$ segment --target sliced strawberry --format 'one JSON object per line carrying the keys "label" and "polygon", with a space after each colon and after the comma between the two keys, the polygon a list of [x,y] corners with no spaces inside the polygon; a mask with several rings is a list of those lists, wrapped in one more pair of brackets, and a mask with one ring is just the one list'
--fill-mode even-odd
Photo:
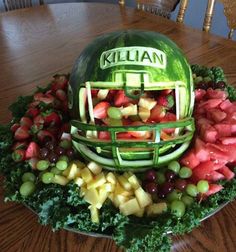
{"label": "sliced strawberry", "polygon": [[29,129],[31,127],[33,123],[31,119],[29,117],[25,117],[25,116],[21,118],[20,123],[21,126],[27,126]]}
{"label": "sliced strawberry", "polygon": [[166,110],[164,106],[161,106],[157,104],[151,111],[151,114],[148,120],[150,122],[159,122],[164,118],[166,114]]}
{"label": "sliced strawberry", "polygon": [[51,125],[60,125],[61,123],[61,119],[59,115],[54,111],[50,112],[47,112],[43,114],[44,116],[44,122],[46,126]]}
{"label": "sliced strawberry", "polygon": [[56,96],[60,101],[64,101],[67,100],[67,95],[65,91],[61,89],[58,89],[56,92]]}
{"label": "sliced strawberry", "polygon": [[120,132],[118,133],[117,133],[116,137],[117,135],[117,139],[132,139],[132,135],[128,132]]}
{"label": "sliced strawberry", "polygon": [[157,99],[157,104],[161,106],[163,106],[169,109],[170,107],[171,109],[174,105],[174,99],[172,95],[169,95],[165,96],[159,96]]}
{"label": "sliced strawberry", "polygon": [[40,112],[40,110],[36,108],[30,108],[26,111],[26,115],[32,118],[35,118]]}
{"label": "sliced strawberry", "polygon": [[186,166],[192,169],[198,166],[200,163],[199,159],[197,158],[195,153],[193,149],[190,150],[185,154],[184,155],[181,159],[180,161],[182,165]]}
{"label": "sliced strawberry", "polygon": [[106,101],[111,102],[113,102],[115,96],[118,91],[116,90],[109,90],[109,92],[107,96],[106,97]]}
{"label": "sliced strawberry", "polygon": [[25,158],[28,159],[35,157],[35,158],[39,156],[39,148],[38,144],[34,142],[30,142],[27,149],[26,150],[25,154]]}
{"label": "sliced strawberry", "polygon": [[94,115],[94,118],[101,119],[105,119],[107,116],[107,111],[110,106],[111,105],[107,102],[103,101],[99,103],[94,107],[93,111]]}
{"label": "sliced strawberry", "polygon": [[235,173],[230,170],[227,166],[224,166],[218,170],[218,172],[222,173],[228,181],[229,180],[230,180],[234,178],[235,177]]}
{"label": "sliced strawberry", "polygon": [[19,149],[15,150],[12,154],[12,159],[16,162],[20,162],[25,160],[25,150],[21,149]]}
{"label": "sliced strawberry", "polygon": [[114,98],[114,104],[115,106],[120,107],[130,102],[131,99],[125,95],[125,91],[123,90],[118,90],[115,95]]}
{"label": "sliced strawberry", "polygon": [[208,197],[209,196],[214,194],[222,190],[223,188],[223,186],[222,185],[214,184],[210,184],[209,187],[209,189],[204,195]]}
{"label": "sliced strawberry", "polygon": [[11,126],[10,130],[14,133],[20,126],[20,124],[19,123],[15,123]]}
{"label": "sliced strawberry", "polygon": [[110,134],[108,131],[99,131],[98,134],[98,138],[104,140],[110,140],[111,139]]}
{"label": "sliced strawberry", "polygon": [[23,125],[24,126],[21,126],[15,131],[14,138],[19,141],[28,139],[30,136],[28,127]]}

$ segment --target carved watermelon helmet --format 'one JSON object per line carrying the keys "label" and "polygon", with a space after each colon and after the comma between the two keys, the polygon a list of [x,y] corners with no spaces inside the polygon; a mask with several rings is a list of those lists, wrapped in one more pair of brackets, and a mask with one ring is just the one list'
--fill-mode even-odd
{"label": "carved watermelon helmet", "polygon": [[[194,104],[194,99],[192,75],[190,67],[181,50],[167,37],[155,32],[135,30],[129,30],[110,33],[99,37],[86,47],[77,60],[73,68],[69,83],[69,106],[72,118],[71,125],[72,140],[75,147],[86,159],[95,161],[104,167],[113,170],[144,170],[151,167],[158,167],[180,156],[188,147],[194,132],[194,121],[191,116]],[[128,99],[139,101],[142,97],[171,89],[174,95],[176,120],[156,123],[138,123],[110,125],[94,118],[94,107],[97,102],[97,96],[94,100],[94,91],[105,90],[104,92],[123,92]],[[135,132],[149,132],[151,137],[147,139],[140,139],[134,138],[126,139],[118,138],[123,133]],[[169,137],[163,140],[160,134],[166,129],[174,129]],[[109,137],[101,138],[102,133]]]}

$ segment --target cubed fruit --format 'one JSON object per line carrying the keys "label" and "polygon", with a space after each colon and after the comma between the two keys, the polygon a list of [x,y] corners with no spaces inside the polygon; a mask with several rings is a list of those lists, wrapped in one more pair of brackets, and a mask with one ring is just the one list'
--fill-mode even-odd
{"label": "cubed fruit", "polygon": [[101,100],[102,100],[106,99],[107,95],[108,95],[109,91],[108,89],[100,89],[97,94],[97,97]]}
{"label": "cubed fruit", "polygon": [[163,202],[159,203],[154,203],[150,205],[146,208],[147,214],[149,216],[151,216],[161,214],[166,211],[167,211],[167,206],[166,202]]}
{"label": "cubed fruit", "polygon": [[107,102],[103,101],[99,103],[94,107],[93,111],[94,117],[94,118],[101,119],[105,119],[107,116],[107,111],[110,106],[111,105]]}
{"label": "cubed fruit", "polygon": [[209,190],[204,194],[207,196],[209,196],[214,194],[222,190],[223,188],[223,186],[222,185],[214,184],[210,184],[209,186]]}
{"label": "cubed fruit", "polygon": [[139,210],[140,212],[140,207],[138,202],[136,198],[133,198],[128,201],[123,203],[124,204],[121,204],[119,208],[121,213],[126,216],[137,213]]}
{"label": "cubed fruit", "polygon": [[94,206],[93,205],[89,206],[89,208],[91,217],[91,221],[94,223],[99,223],[99,210]]}
{"label": "cubed fruit", "polygon": [[106,179],[103,172],[99,174],[94,177],[93,179],[88,182],[87,187],[89,189],[93,188],[97,188],[97,187],[101,186],[106,183]]}
{"label": "cubed fruit", "polygon": [[87,166],[91,172],[95,175],[99,174],[100,172],[101,174],[102,168],[102,167],[96,163],[94,162],[89,162]]}
{"label": "cubed fruit", "polygon": [[84,184],[81,188],[80,186],[80,189],[79,193],[80,191],[79,195],[80,197],[84,197],[87,191],[88,191],[85,185]]}
{"label": "cubed fruit", "polygon": [[115,189],[114,194],[118,195],[122,195],[127,197],[133,195],[133,192],[132,191],[128,191],[123,188],[119,183],[116,183],[116,185]]}
{"label": "cubed fruit", "polygon": [[99,202],[100,206],[97,207],[100,209],[108,197],[109,193],[108,191],[107,191],[103,188],[99,188]]}
{"label": "cubed fruit", "polygon": [[80,187],[84,185],[85,183],[83,179],[79,177],[77,177],[74,179],[74,183],[78,185]]}
{"label": "cubed fruit", "polygon": [[85,163],[84,163],[79,160],[73,160],[73,163],[75,163],[79,169],[82,169],[86,166]]}
{"label": "cubed fruit", "polygon": [[114,174],[115,173],[109,172],[106,176],[106,180],[112,184],[116,184],[117,180]]}
{"label": "cubed fruit", "polygon": [[113,201],[114,205],[118,208],[118,207],[128,201],[130,199],[127,197],[122,195],[118,195],[114,194]]}
{"label": "cubed fruit", "polygon": [[205,143],[198,138],[196,138],[195,143],[195,154],[197,158],[200,162],[202,162],[210,160],[210,155],[205,145]]}
{"label": "cubed fruit", "polygon": [[126,178],[122,175],[121,175],[117,177],[118,180],[121,185],[124,189],[128,191],[132,190],[132,187],[127,179],[128,178]]}
{"label": "cubed fruit", "polygon": [[129,179],[129,177],[130,177],[134,174],[132,172],[128,171],[129,172],[124,172],[123,175],[125,178]]}
{"label": "cubed fruit", "polygon": [[99,197],[99,193],[97,189],[96,188],[92,188],[89,190],[87,189],[84,196],[84,200],[88,203],[97,207],[100,207],[101,206]]}
{"label": "cubed fruit", "polygon": [[224,166],[218,170],[219,172],[223,174],[226,179],[229,180],[233,179],[235,177],[235,173],[228,168],[227,166]]}
{"label": "cubed fruit", "polygon": [[143,208],[151,204],[152,202],[152,200],[151,195],[144,191],[143,188],[140,187],[134,191],[136,197],[141,208]]}
{"label": "cubed fruit", "polygon": [[101,185],[99,189],[103,189],[107,191],[108,192],[114,192],[115,188],[115,185],[110,183],[103,183],[105,184]]}
{"label": "cubed fruit", "polygon": [[137,105],[135,104],[129,104],[129,105],[125,107],[121,107],[120,109],[122,116],[126,117],[130,116],[134,116],[138,114]]}
{"label": "cubed fruit", "polygon": [[135,189],[135,190],[139,188],[140,187],[140,183],[139,183],[138,179],[134,173],[133,175],[128,178],[128,180],[133,189]]}
{"label": "cubed fruit", "polygon": [[67,178],[70,180],[74,179],[79,176],[80,172],[80,170],[75,163],[71,163],[67,169],[69,168]]}
{"label": "cubed fruit", "polygon": [[193,149],[190,150],[185,154],[184,155],[181,159],[181,161],[180,161],[182,165],[189,167],[192,169],[199,165],[200,163],[199,159],[197,158],[195,153]]}
{"label": "cubed fruit", "polygon": [[85,168],[81,170],[81,176],[83,180],[87,183],[88,183],[93,180],[93,176],[90,170],[86,167]]}
{"label": "cubed fruit", "polygon": [[158,103],[153,99],[151,98],[141,97],[138,104],[139,106],[147,109],[150,110],[155,107],[155,105]]}
{"label": "cubed fruit", "polygon": [[67,184],[69,181],[67,178],[61,175],[55,175],[52,180],[53,183],[58,184],[63,186]]}
{"label": "cubed fruit", "polygon": [[151,111],[151,115],[150,116],[149,121],[159,122],[164,118],[166,114],[166,110],[165,107],[161,106],[157,104]]}
{"label": "cubed fruit", "polygon": [[146,122],[150,116],[151,113],[149,109],[143,107],[139,107],[139,116],[143,122]]}
{"label": "cubed fruit", "polygon": [[141,209],[137,212],[133,214],[138,217],[143,217],[145,210],[144,208],[139,208]]}
{"label": "cubed fruit", "polygon": [[115,194],[114,193],[110,193],[108,196],[108,197],[114,204],[114,200]]}
{"label": "cubed fruit", "polygon": [[207,110],[209,109],[216,108],[222,101],[222,99],[208,99],[208,100],[200,102],[199,104],[199,108],[203,108]]}

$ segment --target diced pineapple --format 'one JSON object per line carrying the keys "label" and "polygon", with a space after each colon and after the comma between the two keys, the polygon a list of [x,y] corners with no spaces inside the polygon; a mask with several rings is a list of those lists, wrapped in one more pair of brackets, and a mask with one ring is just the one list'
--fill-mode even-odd
{"label": "diced pineapple", "polygon": [[130,104],[126,107],[121,107],[120,110],[122,114],[122,116],[126,117],[136,115],[138,114],[137,105],[135,104]]}
{"label": "diced pineapple", "polygon": [[138,106],[139,104],[139,106],[147,109],[150,110],[156,105],[157,101],[153,100],[155,99],[145,97],[141,97],[139,100]]}
{"label": "diced pineapple", "polygon": [[100,100],[104,100],[107,96],[109,92],[109,89],[100,89],[97,94],[97,96]]}
{"label": "diced pineapple", "polygon": [[132,188],[136,190],[137,189],[140,187],[140,183],[139,183],[138,179],[134,173],[133,175],[128,178],[129,183],[131,184]]}
{"label": "diced pineapple", "polygon": [[128,191],[123,188],[119,183],[117,183],[115,189],[114,193],[115,195],[119,195],[126,196],[126,197],[131,196],[133,195],[133,191]]}
{"label": "diced pineapple", "polygon": [[133,214],[138,217],[143,217],[145,210],[144,208],[139,208],[141,209],[137,212]]}
{"label": "diced pineapple", "polygon": [[84,200],[90,204],[96,206],[98,209],[98,205],[99,206],[101,205],[99,199],[99,194],[97,189],[93,188],[89,189],[91,190],[86,190],[84,197]]}
{"label": "diced pineapple", "polygon": [[142,121],[145,122],[147,121],[151,114],[150,110],[146,108],[142,107],[139,107],[139,115]]}
{"label": "diced pineapple", "polygon": [[83,197],[87,191],[87,190],[86,186],[82,186],[81,188],[80,186],[80,197]]}
{"label": "diced pineapple", "polygon": [[99,189],[103,189],[107,191],[108,192],[114,192],[115,188],[115,185],[110,183],[103,183],[105,184],[101,185]]}
{"label": "diced pineapple", "polygon": [[101,207],[97,207],[100,209],[106,200],[108,198],[109,192],[108,192],[104,189],[99,189],[99,202],[101,206]]}
{"label": "diced pineapple", "polygon": [[121,175],[117,177],[118,180],[121,185],[124,189],[128,191],[132,190],[132,187],[127,179],[127,178],[122,175]]}
{"label": "diced pineapple", "polygon": [[68,166],[62,173],[63,176],[67,177],[69,173],[70,169],[70,166]]}
{"label": "diced pineapple", "polygon": [[91,172],[95,175],[99,174],[100,172],[101,174],[102,168],[102,167],[96,163],[94,162],[90,162],[87,166]]}
{"label": "diced pineapple", "polygon": [[69,181],[67,178],[61,175],[56,175],[53,177],[53,181],[52,182],[63,186],[67,184]]}
{"label": "diced pineapple", "polygon": [[89,189],[92,188],[96,188],[106,183],[106,179],[103,172],[101,173],[96,176],[87,184],[87,188]]}
{"label": "diced pineapple", "polygon": [[115,194],[114,193],[110,193],[108,196],[109,200],[110,199],[113,203],[114,201]]}
{"label": "diced pineapple", "polygon": [[83,180],[87,183],[91,181],[93,178],[93,176],[90,170],[86,167],[85,168],[81,170],[81,176]]}
{"label": "diced pineapple", "polygon": [[134,193],[141,208],[143,208],[151,204],[152,204],[152,200],[151,195],[144,191],[142,187],[140,187],[134,191]]}
{"label": "diced pineapple", "polygon": [[118,207],[122,204],[128,201],[129,199],[129,198],[122,195],[114,195],[113,200],[114,205],[117,207]]}
{"label": "diced pineapple", "polygon": [[135,198],[128,200],[129,201],[122,203],[124,204],[121,204],[119,208],[121,213],[126,216],[133,214],[134,214],[140,211],[140,207],[138,202],[136,198]]}
{"label": "diced pineapple", "polygon": [[95,206],[91,205],[90,204],[89,209],[90,209],[91,221],[94,223],[99,223],[99,211]]}
{"label": "diced pineapple", "polygon": [[74,160],[73,163],[75,163],[79,169],[84,169],[82,168],[86,167],[85,163],[84,163],[79,160]]}
{"label": "diced pineapple", "polygon": [[80,172],[80,170],[75,163],[71,163],[68,168],[69,168],[69,171],[67,177],[70,181],[71,180],[79,176]]}
{"label": "diced pineapple", "polygon": [[134,174],[132,172],[128,171],[129,172],[124,172],[123,175],[126,179],[130,179],[128,178],[130,177]]}
{"label": "diced pineapple", "polygon": [[80,187],[84,185],[85,183],[85,182],[82,178],[78,177],[77,176],[74,180],[74,184],[75,183]]}
{"label": "diced pineapple", "polygon": [[109,172],[106,176],[107,181],[111,183],[112,184],[116,184],[117,180],[114,174],[115,173]]}
{"label": "diced pineapple", "polygon": [[154,203],[150,205],[146,208],[147,214],[148,216],[157,215],[162,213],[166,211],[167,211],[167,206],[166,202],[163,202],[159,203]]}

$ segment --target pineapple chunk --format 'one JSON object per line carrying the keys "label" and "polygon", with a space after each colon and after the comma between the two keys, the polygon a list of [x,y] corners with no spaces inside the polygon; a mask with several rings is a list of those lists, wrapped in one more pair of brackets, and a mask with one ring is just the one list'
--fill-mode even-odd
{"label": "pineapple chunk", "polygon": [[154,107],[157,103],[154,99],[145,97],[141,97],[138,104],[139,106],[147,109],[150,110]]}
{"label": "pineapple chunk", "polygon": [[132,190],[132,187],[126,177],[122,175],[121,175],[117,177],[118,180],[121,185],[121,187],[122,185],[124,189],[128,191]]}
{"label": "pineapple chunk", "polygon": [[99,174],[100,172],[101,174],[102,168],[102,167],[96,163],[94,162],[90,162],[87,166],[91,172],[95,175]]}
{"label": "pineapple chunk", "polygon": [[130,178],[133,174],[134,173],[127,171],[129,172],[124,172],[123,175],[126,179],[129,179],[129,176]]}
{"label": "pineapple chunk", "polygon": [[133,195],[133,191],[128,191],[123,188],[119,183],[117,183],[115,189],[114,193],[115,195],[119,195],[126,196],[126,197],[131,196]]}
{"label": "pineapple chunk", "polygon": [[69,170],[67,177],[70,181],[71,180],[79,176],[80,172],[80,170],[75,163],[71,163],[69,167],[68,166]]}
{"label": "pineapple chunk", "polygon": [[119,208],[121,213],[126,216],[133,214],[134,214],[140,211],[140,207],[138,202],[136,198],[135,198],[128,200],[129,201],[122,203],[124,204],[121,204]]}
{"label": "pineapple chunk", "polygon": [[117,180],[114,174],[115,173],[109,172],[106,177],[107,181],[111,183],[112,184],[116,184]]}
{"label": "pineapple chunk", "polygon": [[141,209],[137,212],[133,214],[138,217],[143,217],[145,209],[144,208],[139,208]]}
{"label": "pineapple chunk", "polygon": [[110,183],[103,183],[105,184],[101,185],[99,189],[103,189],[107,191],[108,192],[114,192],[115,188],[115,185]]}
{"label": "pineapple chunk", "polygon": [[135,104],[130,104],[126,107],[121,107],[120,109],[122,116],[126,117],[134,115],[137,115],[138,114],[137,105]]}
{"label": "pineapple chunk", "polygon": [[85,168],[81,170],[81,176],[83,180],[87,183],[89,183],[92,179],[93,181],[93,176],[90,170],[86,167]]}
{"label": "pineapple chunk", "polygon": [[79,169],[82,169],[86,167],[85,163],[84,163],[79,160],[74,160],[73,163],[75,163]]}
{"label": "pineapple chunk", "polygon": [[82,186],[81,188],[80,186],[80,197],[83,197],[87,191],[87,190],[86,186]]}
{"label": "pineapple chunk", "polygon": [[88,190],[89,189],[93,188],[97,188],[97,187],[101,186],[106,183],[106,179],[103,172],[93,178],[87,185]]}
{"label": "pineapple chunk", "polygon": [[109,200],[110,199],[113,203],[114,201],[115,194],[114,193],[110,193],[108,196]]}
{"label": "pineapple chunk", "polygon": [[94,223],[99,223],[99,211],[98,210],[95,206],[91,205],[89,206],[91,217],[91,221]]}
{"label": "pineapple chunk", "polygon": [[128,201],[129,199],[129,198],[122,195],[114,195],[113,200],[114,205],[117,207],[118,207],[122,204]]}
{"label": "pineapple chunk", "polygon": [[100,207],[97,207],[100,209],[108,197],[109,193],[110,192],[108,192],[104,189],[99,189],[99,199]]}
{"label": "pineapple chunk", "polygon": [[148,206],[146,210],[147,211],[147,215],[149,216],[156,215],[160,214],[166,211],[167,209],[167,204],[164,202],[160,202],[162,203],[153,203],[153,204]]}
{"label": "pineapple chunk", "polygon": [[97,96],[100,100],[104,100],[107,96],[109,92],[109,89],[100,89],[97,94]]}
{"label": "pineapple chunk", "polygon": [[128,180],[134,190],[138,189],[140,187],[140,183],[139,183],[138,179],[134,173],[133,175],[128,178]]}
{"label": "pineapple chunk", "polygon": [[151,113],[149,109],[143,107],[139,107],[139,115],[142,121],[145,122],[147,121],[150,116]]}
{"label": "pineapple chunk", "polygon": [[53,183],[55,183],[63,186],[67,184],[69,181],[67,178],[61,175],[55,175],[53,178]]}
{"label": "pineapple chunk", "polygon": [[77,177],[74,179],[74,183],[75,183],[80,187],[84,185],[85,183],[83,179],[79,177]]}
{"label": "pineapple chunk", "polygon": [[84,200],[90,204],[96,206],[97,208],[101,207],[99,195],[98,190],[94,188],[89,189],[91,190],[87,190],[87,188],[84,196]]}
{"label": "pineapple chunk", "polygon": [[143,189],[144,188],[140,187],[134,191],[136,197],[139,204],[141,208],[143,208],[151,204],[152,204],[152,200],[150,194],[146,193]]}

